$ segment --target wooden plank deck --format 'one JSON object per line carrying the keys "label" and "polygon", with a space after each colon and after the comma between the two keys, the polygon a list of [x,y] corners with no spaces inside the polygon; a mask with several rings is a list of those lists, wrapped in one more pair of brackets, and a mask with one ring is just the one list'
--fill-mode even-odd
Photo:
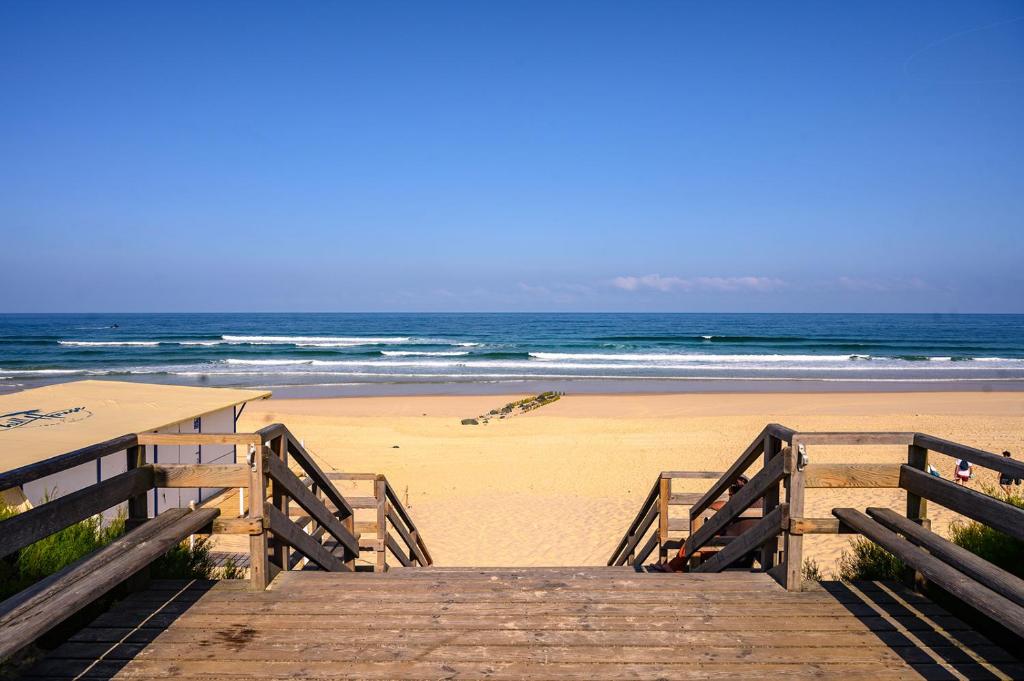
{"label": "wooden plank deck", "polygon": [[928,600],[897,587],[877,583],[833,584],[811,591],[789,594],[764,574],[738,572],[680,575],[643,574],[628,568],[397,569],[387,574],[360,573],[286,572],[277,577],[267,592],[251,593],[246,582],[160,582],[120,603],[43,660],[28,676],[52,678],[111,679],[179,678],[184,679],[262,678],[281,679],[692,679],[803,678],[890,679],[1024,678],[1024,665]]}

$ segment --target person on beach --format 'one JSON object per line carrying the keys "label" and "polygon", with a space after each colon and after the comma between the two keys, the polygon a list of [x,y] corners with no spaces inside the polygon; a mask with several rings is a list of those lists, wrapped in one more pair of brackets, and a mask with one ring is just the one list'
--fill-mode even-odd
{"label": "person on beach", "polygon": [[[1014,478],[1008,473],[1000,473],[999,484],[1003,491],[1008,495],[1012,493],[1011,485],[1021,486],[1021,478]],[[1011,454],[1008,450],[1002,453],[1004,457],[1011,458]]]}
{"label": "person on beach", "polygon": [[966,485],[973,476],[973,464],[965,459],[957,459],[954,475],[954,480],[957,484]]}
{"label": "person on beach", "polygon": [[[684,543],[679,549],[677,556],[665,563],[661,563],[651,566],[651,571],[660,572],[684,572],[688,561]],[[723,531],[721,536],[738,536],[758,522],[759,518],[740,518],[729,523]],[[747,477],[742,475],[728,488],[729,500],[748,483]],[[731,567],[753,567],[754,551],[733,563]],[[728,501],[719,500],[712,503],[709,508],[715,511],[720,510]],[[763,508],[763,499],[758,499],[751,504],[750,509]]]}

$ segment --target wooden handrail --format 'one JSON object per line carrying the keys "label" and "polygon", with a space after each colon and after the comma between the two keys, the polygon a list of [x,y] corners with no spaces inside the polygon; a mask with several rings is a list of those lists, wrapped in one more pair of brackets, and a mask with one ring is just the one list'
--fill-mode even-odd
{"label": "wooden handrail", "polygon": [[691,555],[701,548],[713,537],[722,531],[744,511],[751,507],[753,503],[764,496],[771,486],[776,484],[788,473],[794,470],[794,456],[791,448],[787,448],[778,454],[756,475],[735,494],[695,532],[688,537],[685,543],[685,551],[687,556]]}
{"label": "wooden handrail", "polygon": [[0,522],[0,557],[8,555],[64,528],[93,516],[152,488],[153,484],[153,469],[149,466],[143,466],[57,498],[13,516]]}
{"label": "wooden handrail", "polygon": [[79,465],[93,461],[114,453],[125,450],[137,444],[137,434],[126,434],[109,440],[82,448],[39,462],[30,464],[8,471],[0,472],[0,490],[4,490],[31,482]]}
{"label": "wooden handrail", "polygon": [[186,509],[172,509],[124,535],[109,545],[98,550],[0,604],[0,660],[29,644],[151,563],[183,539],[209,524],[220,512],[215,508],[204,508],[193,511]]}
{"label": "wooden handrail", "polygon": [[1024,461],[1002,456],[926,434],[916,433],[914,440],[914,444],[919,447],[969,461],[974,464],[1006,474],[1016,478],[1024,478]]}
{"label": "wooden handrail", "polygon": [[628,527],[626,532],[614,550],[607,563],[608,566],[613,566],[623,565],[626,561],[629,552],[625,550],[629,544],[631,538],[635,535],[638,528],[645,520],[650,513],[652,508],[656,508],[659,497],[660,485],[660,477],[653,486],[651,491],[641,506],[642,507]]}
{"label": "wooden handrail", "polygon": [[901,467],[900,486],[913,493],[1018,539],[1024,541],[1024,510],[994,497],[966,488],[905,465]]}
{"label": "wooden handrail", "polygon": [[789,506],[785,503],[781,503],[770,512],[757,522],[754,526],[737,536],[721,550],[715,553],[712,557],[693,568],[693,572],[719,572],[728,567],[733,563],[777,537],[788,526],[789,518]]}
{"label": "wooden handrail", "polygon": [[959,569],[920,549],[912,543],[852,508],[835,508],[832,513],[843,522],[891,553],[952,595],[975,608],[1019,636],[1024,636],[1024,608],[984,585],[967,576]]}
{"label": "wooden handrail", "polygon": [[415,554],[419,563],[424,566],[432,564],[432,558],[421,537],[418,529],[386,478],[384,478],[387,498],[392,509],[407,527],[403,528],[391,516],[389,519],[402,536],[403,540],[408,544],[411,551],[411,555]]}
{"label": "wooden handrail", "polygon": [[948,564],[956,566],[959,571],[980,582],[1024,608],[1024,580],[988,562],[974,553],[943,538],[888,508],[867,508],[867,515],[892,531],[897,532],[913,543],[926,549],[933,555]]}
{"label": "wooden handrail", "polygon": [[775,432],[786,433],[791,439],[793,431],[777,424],[768,424],[756,437],[736,461],[690,510],[690,517],[692,521],[699,517],[713,503],[726,492],[731,485],[754,464],[757,459],[764,451],[765,437],[770,434],[780,437]]}

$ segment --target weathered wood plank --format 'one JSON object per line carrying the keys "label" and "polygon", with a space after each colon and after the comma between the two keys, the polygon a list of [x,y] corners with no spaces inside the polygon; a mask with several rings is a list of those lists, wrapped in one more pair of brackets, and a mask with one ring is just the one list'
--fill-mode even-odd
{"label": "weathered wood plank", "polygon": [[901,468],[900,486],[912,493],[939,504],[1018,539],[1024,541],[1024,510],[998,499],[929,474],[903,464]]}
{"label": "weathered wood plank", "polygon": [[148,465],[127,472],[37,506],[0,522],[0,557],[8,555],[64,528],[99,513],[140,494],[152,487],[153,471]]}
{"label": "weathered wood plank", "polygon": [[932,555],[1005,597],[1024,607],[1024,580],[990,563],[969,551],[928,530],[887,508],[867,508],[867,514],[882,525],[893,531],[901,534],[911,542],[928,550]]}
{"label": "weathered wood plank", "polygon": [[620,566],[626,564],[629,554],[626,546],[635,533],[636,528],[649,517],[650,509],[655,506],[660,490],[660,481],[656,480],[651,490],[642,505],[640,510],[635,517],[630,523],[625,533],[616,546],[607,562],[607,566]]}
{"label": "weathered wood plank", "polygon": [[404,567],[411,567],[412,563],[408,556],[394,538],[391,534],[387,534],[385,540],[385,544],[387,548],[400,563]]}
{"label": "weathered wood plank", "polygon": [[153,486],[159,488],[199,488],[244,487],[248,485],[249,479],[249,467],[241,464],[152,464],[154,479]]}
{"label": "weathered wood plank", "polygon": [[212,524],[212,534],[234,534],[255,535],[263,532],[263,526],[262,519],[238,518],[225,518],[217,517]]}
{"label": "weathered wood plank", "polygon": [[416,547],[416,551],[422,558],[420,559],[421,565],[429,565],[433,563],[432,558],[425,544],[422,540],[420,533],[411,516],[406,510],[404,506],[391,486],[384,477],[385,487],[385,495],[392,508],[404,522],[407,527]]}
{"label": "weathered wood plank", "polygon": [[694,505],[703,495],[700,493],[672,493],[669,497],[668,505]]}
{"label": "weathered wood plank", "polygon": [[805,482],[805,488],[899,488],[900,464],[811,464],[804,470]]}
{"label": "weathered wood plank", "polygon": [[289,546],[298,551],[324,569],[334,572],[339,572],[347,569],[343,562],[334,556],[313,538],[304,532],[275,507],[267,502],[264,506],[264,517],[268,524],[269,529],[278,538]]}
{"label": "weathered wood plank", "polygon": [[680,479],[719,479],[723,474],[723,472],[703,471],[662,471],[659,476],[663,478]]}
{"label": "weathered wood plank", "polygon": [[271,456],[265,458],[264,463],[265,469],[272,479],[283,487],[295,502],[331,534],[338,541],[346,547],[351,554],[359,555],[358,541],[336,516],[330,512],[320,499],[311,492],[280,459]]}
{"label": "weathered wood plank", "polygon": [[921,572],[925,577],[1019,636],[1024,636],[1024,608],[969,577],[937,558],[921,550],[912,543],[854,509],[836,508],[832,513],[845,523],[898,557],[910,566]]}
{"label": "weathered wood plank", "polygon": [[427,564],[427,559],[417,542],[409,533],[401,519],[395,511],[395,508],[389,503],[387,506],[386,514],[392,526],[397,532],[409,550],[408,556],[411,558],[415,557],[421,566]]}
{"label": "weathered wood plank", "polygon": [[836,518],[790,518],[789,532],[796,535],[813,534],[856,534],[856,531],[842,524],[840,520]]}
{"label": "weathered wood plank", "polygon": [[920,447],[945,454],[952,457],[965,459],[975,464],[989,469],[1008,474],[1016,478],[1024,478],[1024,461],[1017,459],[1002,456],[926,434],[917,433],[913,443]]}
{"label": "weathered wood plank", "polygon": [[[595,681],[629,679],[677,679],[681,681],[734,681],[736,677],[735,661],[708,662],[694,665],[653,662],[596,665],[587,663],[492,662],[431,661],[367,662],[343,664],[334,661],[305,663],[302,668],[302,678],[321,679],[446,679],[455,680],[488,678],[497,681]],[[198,679],[234,678],[295,679],[295,663],[266,661],[241,661],[227,667],[220,661],[194,660],[187,665],[174,665],[172,670],[165,660],[136,660],[126,667],[119,661],[108,661],[89,667],[81,660],[76,667],[57,660],[39,666],[35,673],[50,678],[109,679],[148,679],[161,678]],[[797,679],[820,678],[832,675],[851,681],[904,681],[909,678],[938,679],[949,678],[949,671],[939,664],[891,667],[875,661],[829,665],[825,663],[751,663],[742,669],[747,678]],[[958,665],[968,678],[987,678],[992,674],[979,664]]]}
{"label": "weathered wood plank", "polygon": [[799,432],[794,436],[806,445],[907,445],[913,443],[916,433],[912,432],[853,432],[837,431],[835,432]]}

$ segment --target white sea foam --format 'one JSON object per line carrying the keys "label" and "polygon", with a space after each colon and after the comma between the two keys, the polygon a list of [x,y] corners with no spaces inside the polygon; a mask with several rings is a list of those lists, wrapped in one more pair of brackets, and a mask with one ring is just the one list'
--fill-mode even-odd
{"label": "white sea foam", "polygon": [[6,374],[29,376],[34,375],[68,375],[85,373],[85,370],[69,369],[27,369],[23,370],[15,369],[0,369]]}
{"label": "white sea foam", "polygon": [[62,340],[58,343],[63,346],[88,347],[115,347],[119,346],[132,347],[151,347],[160,345],[160,341],[72,341]]}
{"label": "white sea foam", "polygon": [[436,352],[424,351],[381,351],[382,356],[394,356],[398,357],[411,356],[431,356],[436,357],[459,356],[466,356],[470,354],[468,351],[440,351]]}
{"label": "white sea foam", "polygon": [[181,341],[177,344],[184,346],[214,346],[219,345],[224,343],[224,341],[218,340],[203,340],[201,341]]}
{"label": "white sea foam", "polygon": [[234,335],[223,335],[222,340],[231,343],[271,344],[329,344],[341,347],[348,346],[372,344],[400,344],[409,342],[412,338],[406,337],[345,337],[323,336],[256,336]]}
{"label": "white sea foam", "polygon": [[267,366],[282,365],[308,365],[313,363],[313,360],[293,359],[243,359],[229,358],[225,360],[225,363],[233,365]]}
{"label": "white sea foam", "polygon": [[549,361],[578,360],[587,360],[633,362],[725,362],[734,363],[749,362],[753,363],[766,362],[828,362],[845,361],[851,359],[853,355],[813,355],[745,354],[703,354],[695,353],[681,354],[659,353],[601,354],[593,353],[567,353],[533,352],[529,355],[539,360]]}

